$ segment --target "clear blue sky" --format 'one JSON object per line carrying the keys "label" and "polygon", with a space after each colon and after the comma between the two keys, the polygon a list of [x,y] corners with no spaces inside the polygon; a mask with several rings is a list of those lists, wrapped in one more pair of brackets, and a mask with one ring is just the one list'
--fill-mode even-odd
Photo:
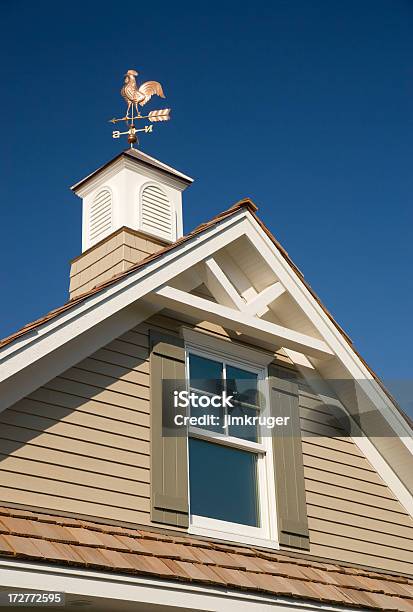
{"label": "clear blue sky", "polygon": [[259,205],[259,213],[373,368],[384,378],[412,378],[413,292],[412,267],[413,123],[413,2],[406,0],[291,0],[267,2],[105,2],[24,2],[12,0],[2,2],[1,77],[2,162],[1,303],[0,337],[4,336],[67,300],[69,260],[81,252],[81,203],[69,190],[69,186],[118,153],[125,144],[112,139],[108,119],[124,110],[119,90],[125,69],[138,68],[143,79],[157,79],[163,84],[174,119],[143,139],[143,150],[197,178],[184,199],[186,231],[247,195]]}

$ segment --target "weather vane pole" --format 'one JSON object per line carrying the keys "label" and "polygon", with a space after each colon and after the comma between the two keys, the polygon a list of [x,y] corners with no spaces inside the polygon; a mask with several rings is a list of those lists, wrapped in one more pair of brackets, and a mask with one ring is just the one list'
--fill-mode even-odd
{"label": "weather vane pole", "polygon": [[157,95],[164,99],[165,97],[161,84],[156,81],[148,81],[139,86],[136,81],[137,71],[129,69],[125,75],[124,83],[120,93],[127,104],[126,116],[119,118],[113,118],[109,121],[114,124],[124,121],[128,127],[128,130],[123,132],[116,130],[112,131],[112,137],[116,139],[123,135],[128,135],[128,142],[131,148],[138,142],[137,132],[151,133],[153,129],[153,125],[146,125],[140,129],[135,126],[135,121],[148,119],[151,123],[155,122],[166,121],[170,119],[170,109],[163,109],[151,111],[146,115],[141,115],[139,105],[143,106],[151,99],[152,95]]}

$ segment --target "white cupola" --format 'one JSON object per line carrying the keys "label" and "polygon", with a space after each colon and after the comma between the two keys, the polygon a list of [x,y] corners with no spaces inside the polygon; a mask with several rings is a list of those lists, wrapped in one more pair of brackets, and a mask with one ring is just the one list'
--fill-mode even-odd
{"label": "white cupola", "polygon": [[73,192],[82,199],[82,253],[71,262],[69,294],[71,298],[77,297],[128,269],[135,264],[179,239],[183,234],[182,211],[182,193],[192,182],[191,178],[138,150],[128,149],[72,187]]}
{"label": "white cupola", "polygon": [[98,243],[117,230],[123,227],[138,231],[157,238],[167,243],[172,243],[183,235],[182,213],[182,192],[192,183],[192,179],[169,166],[136,149],[130,149],[123,152],[112,160],[73,186],[71,190],[82,199],[83,206],[82,223],[82,253]]}

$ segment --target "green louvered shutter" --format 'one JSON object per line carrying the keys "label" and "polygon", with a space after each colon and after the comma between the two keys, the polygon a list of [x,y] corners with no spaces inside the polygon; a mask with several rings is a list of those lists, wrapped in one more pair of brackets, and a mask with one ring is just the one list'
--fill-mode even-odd
{"label": "green louvered shutter", "polygon": [[289,416],[288,426],[282,427],[280,432],[273,438],[273,446],[274,466],[280,545],[309,550],[309,537],[306,502],[301,433],[299,414],[299,395],[297,378],[294,372],[272,365],[269,368],[269,377],[271,400],[271,411],[274,416]]}
{"label": "green louvered shutter", "polygon": [[162,414],[163,402],[171,400],[170,394],[164,398],[162,380],[177,380],[177,387],[185,378],[185,352],[183,339],[157,332],[151,331],[150,336],[151,355],[150,360],[151,455],[151,517],[154,522],[183,527],[188,527],[189,523],[188,490],[188,461],[187,440],[186,436],[176,437],[162,436]]}

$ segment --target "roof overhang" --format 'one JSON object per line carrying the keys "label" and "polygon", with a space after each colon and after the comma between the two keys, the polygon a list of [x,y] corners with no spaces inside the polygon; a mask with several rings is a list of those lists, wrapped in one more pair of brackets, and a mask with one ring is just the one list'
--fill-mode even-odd
{"label": "roof overhang", "polygon": [[129,163],[133,166],[144,168],[154,171],[168,178],[181,183],[183,187],[187,187],[194,182],[192,178],[188,176],[168,165],[136,149],[126,149],[109,161],[73,185],[70,189],[77,194],[81,194],[86,187],[99,175],[109,170],[110,168],[121,160],[125,162]]}

